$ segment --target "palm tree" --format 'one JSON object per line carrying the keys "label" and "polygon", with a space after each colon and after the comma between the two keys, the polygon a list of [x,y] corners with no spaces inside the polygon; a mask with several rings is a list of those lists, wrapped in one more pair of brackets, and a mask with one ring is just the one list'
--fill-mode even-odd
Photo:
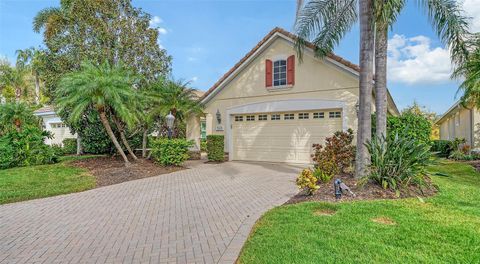
{"label": "palm tree", "polygon": [[[313,39],[312,43],[316,46],[315,56],[322,57],[330,53],[343,37],[352,27],[357,20],[356,0],[341,0],[309,1],[304,5],[303,0],[298,0],[297,8],[296,32],[299,37],[295,43],[300,59],[307,39]],[[374,17],[375,29],[375,56],[377,61],[376,68],[376,82],[377,134],[386,134],[386,118],[387,114],[386,97],[386,82],[387,53],[388,27],[392,25],[404,5],[405,0],[392,0],[388,1],[382,0],[369,0],[367,4],[374,8],[372,12],[367,13]],[[466,52],[464,41],[468,35],[467,20],[463,15],[457,2],[453,0],[419,0],[419,6],[425,10],[434,29],[444,44],[450,47],[452,61],[458,63],[464,60]],[[363,107],[371,107],[362,103],[362,92],[369,88],[362,86],[362,69],[360,75],[360,98],[359,125],[357,143],[357,155],[363,155],[365,147],[361,141],[370,139],[368,130],[365,138],[363,134],[364,130],[369,124],[360,124],[365,120],[361,115],[367,111]],[[365,63],[368,67],[370,62],[362,62],[362,54],[360,54],[360,68]],[[357,159],[357,166],[364,167],[360,164],[363,159]],[[360,2],[360,12],[362,12],[364,3]],[[371,35],[371,31],[360,31]],[[372,122],[365,119],[367,123]],[[372,31],[374,26],[372,23]]]}
{"label": "palm tree", "polygon": [[0,67],[0,86],[1,90],[5,90],[12,89],[14,93],[15,100],[19,103],[22,98],[22,95],[28,95],[29,86],[26,80],[28,72],[24,69],[17,67],[13,67],[8,64],[2,64]]}
{"label": "palm tree", "polygon": [[109,121],[108,114],[112,114],[130,127],[136,122],[136,117],[131,111],[131,102],[135,100],[135,92],[132,87],[133,82],[131,74],[121,66],[111,67],[109,63],[105,62],[98,66],[88,62],[83,62],[80,71],[67,74],[60,81],[58,86],[56,103],[60,111],[70,108],[70,121],[73,123],[78,122],[89,106],[92,106],[98,113],[101,121],[107,133],[117,150],[124,160],[127,167],[130,163],[113,132]]}
{"label": "palm tree", "polygon": [[5,104],[0,104],[0,135],[4,133],[9,131],[13,127],[19,133],[26,124],[31,124],[35,123],[35,118],[31,109],[25,103],[15,102],[10,102]]}
{"label": "palm tree", "polygon": [[155,108],[151,114],[156,115],[162,118],[170,112],[175,116],[175,124],[185,121],[185,118],[191,114],[195,114],[202,113],[202,107],[199,102],[199,98],[196,92],[198,90],[188,87],[189,83],[182,80],[168,80],[164,81],[160,81],[154,84],[150,92],[150,96],[158,107]]}
{"label": "palm tree", "polygon": [[31,71],[34,77],[35,83],[35,103],[39,105],[40,97],[40,71],[43,66],[44,56],[44,51],[32,47],[24,50],[16,50],[17,56],[17,63],[16,67],[19,68],[26,69]]}
{"label": "palm tree", "polygon": [[468,54],[467,59],[454,71],[453,77],[458,78],[464,78],[464,79],[459,88],[459,91],[463,91],[463,96],[462,94],[461,101],[464,106],[475,106],[476,108],[480,108],[480,32],[468,42],[471,48]]}

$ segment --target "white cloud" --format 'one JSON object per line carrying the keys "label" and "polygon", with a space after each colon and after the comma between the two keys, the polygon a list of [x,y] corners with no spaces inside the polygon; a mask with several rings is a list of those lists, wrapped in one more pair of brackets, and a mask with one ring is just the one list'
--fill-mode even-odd
{"label": "white cloud", "polygon": [[196,82],[198,79],[198,77],[196,76],[192,77],[191,80],[192,82]]}
{"label": "white cloud", "polygon": [[157,27],[164,21],[158,16],[153,16],[150,21],[149,24],[150,27],[153,28]]}
{"label": "white cloud", "polygon": [[198,59],[194,57],[187,57],[187,60],[190,62],[196,61]]}
{"label": "white cloud", "polygon": [[431,46],[431,41],[428,37],[422,36],[407,38],[403,35],[399,35],[395,34],[389,41],[388,50],[388,78],[395,82],[409,84],[432,84],[445,83],[449,81],[452,69],[448,50],[440,47],[435,48]]}
{"label": "white cloud", "polygon": [[158,28],[159,35],[160,34],[164,35],[167,34],[167,30],[165,28],[162,27]]}
{"label": "white cloud", "polygon": [[471,25],[470,29],[474,32],[480,32],[480,4],[478,0],[463,0],[462,6],[464,11],[465,11],[467,16],[471,17]]}

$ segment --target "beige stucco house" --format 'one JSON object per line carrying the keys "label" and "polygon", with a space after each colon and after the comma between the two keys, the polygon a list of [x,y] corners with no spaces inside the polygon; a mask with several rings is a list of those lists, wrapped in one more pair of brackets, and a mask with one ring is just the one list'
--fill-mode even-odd
{"label": "beige stucco house", "polygon": [[[312,143],[324,143],[325,137],[330,136],[336,131],[351,129],[356,130],[359,87],[359,67],[333,54],[323,59],[319,59],[314,56],[312,45],[308,44],[303,56],[303,61],[299,62],[294,46],[295,36],[281,28],[275,28],[229,71],[202,96],[201,101],[205,105],[204,116],[207,134],[220,134],[225,136],[225,151],[229,153],[229,160],[264,161],[294,163],[311,163]],[[195,141],[197,149],[200,143],[200,121],[202,117],[192,115],[187,122],[187,138]],[[388,110],[390,114],[398,115],[398,110],[389,94],[388,101]]]}
{"label": "beige stucco house", "polygon": [[52,106],[45,106],[35,111],[34,110],[34,114],[42,119],[42,125],[44,130],[51,133],[53,137],[45,139],[45,143],[49,145],[62,145],[64,139],[71,138],[77,138],[77,135],[71,133],[70,129],[62,120],[56,113]]}
{"label": "beige stucco house", "polygon": [[440,139],[448,140],[452,140],[456,138],[463,138],[466,140],[466,144],[470,145],[473,148],[480,148],[480,112],[473,107],[469,108],[464,107],[460,102],[456,102],[453,106],[448,109],[440,118],[436,123],[439,127],[440,133]]}

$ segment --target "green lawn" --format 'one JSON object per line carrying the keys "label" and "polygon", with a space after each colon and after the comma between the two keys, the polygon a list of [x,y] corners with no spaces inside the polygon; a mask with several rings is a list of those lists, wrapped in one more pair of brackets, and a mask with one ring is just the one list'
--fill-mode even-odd
{"label": "green lawn", "polygon": [[[278,207],[266,213],[257,223],[240,256],[240,263],[412,263],[480,263],[480,175],[469,165],[445,161],[431,168],[431,172],[442,172],[449,176],[432,176],[433,182],[439,186],[440,192],[434,197],[422,201],[416,198],[398,200],[331,203],[312,202]],[[379,217],[388,217],[397,224],[389,225],[377,223],[370,220]],[[323,209],[336,209],[336,214],[329,216],[314,215],[314,212]]]}
{"label": "green lawn", "polygon": [[4,170],[0,170],[0,204],[8,203],[69,193],[83,191],[95,187],[95,178],[84,169],[69,165],[69,162],[76,159],[89,158],[93,156],[86,156],[76,157],[73,156],[69,157],[62,157],[62,162],[55,164],[34,166],[13,168]]}

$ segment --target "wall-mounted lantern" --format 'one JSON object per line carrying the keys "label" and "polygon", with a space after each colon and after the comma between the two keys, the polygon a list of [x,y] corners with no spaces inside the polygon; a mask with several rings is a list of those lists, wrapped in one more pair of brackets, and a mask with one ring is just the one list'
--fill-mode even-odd
{"label": "wall-mounted lantern", "polygon": [[218,124],[221,124],[221,114],[219,110],[220,109],[217,109],[216,116]]}

